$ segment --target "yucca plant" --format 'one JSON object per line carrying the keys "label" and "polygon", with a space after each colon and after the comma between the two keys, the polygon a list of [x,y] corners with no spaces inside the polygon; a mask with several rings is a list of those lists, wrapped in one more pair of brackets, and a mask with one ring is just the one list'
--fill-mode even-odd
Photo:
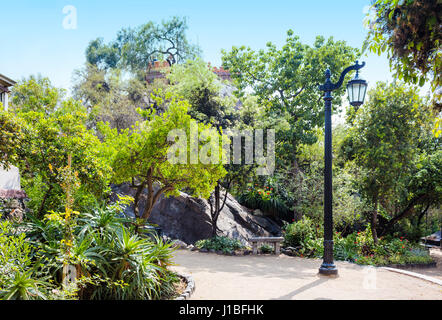
{"label": "yucca plant", "polygon": [[48,291],[51,289],[51,285],[47,282],[41,279],[37,278],[32,269],[27,271],[16,271],[13,277],[6,278],[2,287],[0,291],[0,299],[9,300],[46,300],[48,295]]}
{"label": "yucca plant", "polygon": [[120,229],[113,234],[112,241],[107,242],[105,247],[101,248],[100,253],[107,262],[104,264],[105,270],[98,270],[98,266],[94,269],[96,274],[101,273],[100,278],[94,283],[90,283],[89,290],[91,299],[115,299],[119,300],[128,299],[158,299],[173,292],[173,283],[177,281],[177,277],[172,274],[167,268],[171,263],[172,258],[170,244],[163,243],[161,239],[157,238],[155,242],[147,238],[143,238],[120,225]]}
{"label": "yucca plant", "polygon": [[82,213],[78,219],[78,222],[81,226],[77,234],[81,236],[93,233],[103,236],[111,236],[123,225],[121,224],[131,222],[127,219],[123,218],[118,215],[118,207],[114,205],[114,206],[99,207],[93,210],[89,213]]}
{"label": "yucca plant", "polygon": [[[134,226],[136,223],[120,216],[121,207],[118,203],[105,207],[99,207],[89,213],[80,214],[71,228],[72,233],[68,257],[63,243],[65,226],[63,216],[57,213],[51,213],[41,220],[30,218],[25,226],[27,239],[23,233],[19,240],[33,246],[32,253],[26,251],[35,267],[35,272],[27,271],[30,267],[18,269],[26,271],[16,274],[7,270],[5,266],[0,266],[0,288],[3,299],[51,299],[55,298],[78,299],[160,299],[173,296],[174,290],[174,283],[178,281],[178,277],[166,268],[172,264],[172,249],[170,243],[165,243],[158,236],[146,237],[136,233]],[[71,291],[61,285],[63,267],[66,263],[77,267],[77,278]],[[47,290],[46,279],[51,279],[56,293]]]}

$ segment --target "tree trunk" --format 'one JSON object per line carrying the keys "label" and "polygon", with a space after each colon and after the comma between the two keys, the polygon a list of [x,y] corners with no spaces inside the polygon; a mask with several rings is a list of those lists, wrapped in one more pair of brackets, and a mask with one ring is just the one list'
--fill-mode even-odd
{"label": "tree trunk", "polygon": [[158,200],[161,195],[166,192],[169,191],[173,190],[173,186],[172,185],[168,185],[161,188],[155,193],[153,187],[152,182],[150,179],[147,183],[148,191],[148,197],[143,213],[141,217],[146,221],[149,219],[151,213],[152,213],[154,206]]}
{"label": "tree trunk", "polygon": [[427,205],[423,211],[419,214],[417,223],[417,227],[419,228],[421,224],[421,221],[423,217],[427,212],[429,208],[430,205]]}
{"label": "tree trunk", "polygon": [[136,187],[136,193],[134,197],[134,213],[137,218],[140,216],[139,213],[139,202],[143,189],[144,191],[145,184],[144,182],[137,186]]}
{"label": "tree trunk", "polygon": [[38,213],[38,217],[42,217],[42,213],[46,202],[53,187],[51,183],[50,185],[44,196],[39,208]]}
{"label": "tree trunk", "polygon": [[215,207],[214,211],[212,215],[212,237],[215,237],[217,234],[217,221],[219,216],[220,206],[220,188],[219,181],[215,187],[214,196],[215,194]]}
{"label": "tree trunk", "polygon": [[[295,158],[292,162],[292,175],[293,173],[292,179],[296,181],[298,175],[301,171],[301,170],[296,159]],[[294,209],[293,210],[293,217],[294,221],[298,221],[302,220],[303,216],[303,213]],[[301,184],[302,186],[303,178],[302,174],[299,175],[300,179],[298,182],[300,186]],[[294,199],[293,203],[293,207],[296,208],[297,206],[297,199]]]}
{"label": "tree trunk", "polygon": [[375,204],[375,208],[372,213],[371,226],[372,238],[373,236],[374,244],[377,245],[378,243],[377,229],[378,211],[378,200],[376,197]]}
{"label": "tree trunk", "polygon": [[403,219],[409,216],[414,213],[415,209],[415,206],[425,200],[425,195],[421,195],[417,197],[412,199],[407,206],[402,212],[391,219],[383,226],[381,234],[383,235],[387,233],[393,226],[396,223],[402,219]]}

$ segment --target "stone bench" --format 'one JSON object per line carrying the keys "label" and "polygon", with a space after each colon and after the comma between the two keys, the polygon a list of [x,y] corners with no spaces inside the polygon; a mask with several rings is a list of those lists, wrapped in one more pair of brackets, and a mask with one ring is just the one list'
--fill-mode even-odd
{"label": "stone bench", "polygon": [[249,239],[249,240],[252,244],[253,250],[253,254],[257,255],[258,251],[258,244],[261,243],[273,243],[274,247],[274,251],[276,255],[280,255],[280,246],[284,239],[283,237],[254,237]]}

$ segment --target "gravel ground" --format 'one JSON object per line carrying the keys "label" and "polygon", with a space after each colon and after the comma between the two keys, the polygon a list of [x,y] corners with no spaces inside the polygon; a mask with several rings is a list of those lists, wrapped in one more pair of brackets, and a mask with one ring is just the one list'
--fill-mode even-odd
{"label": "gravel ground", "polygon": [[237,300],[241,299],[260,300],[278,299],[282,300],[303,299],[320,299],[385,300],[397,299],[404,300],[442,300],[442,286],[416,278],[381,269],[365,267],[346,262],[336,262],[339,272],[337,277],[318,276],[318,269],[322,261],[317,259],[306,259],[281,255],[277,257],[273,255],[247,256],[226,256],[209,253],[192,252],[185,250],[177,250],[174,260],[177,265],[173,267],[176,271],[191,275],[195,281],[196,289],[190,300]]}

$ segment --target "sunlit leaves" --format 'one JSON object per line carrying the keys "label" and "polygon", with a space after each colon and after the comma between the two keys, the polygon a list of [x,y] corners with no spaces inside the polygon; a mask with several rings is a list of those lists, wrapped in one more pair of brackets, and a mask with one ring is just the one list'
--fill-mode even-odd
{"label": "sunlit leaves", "polygon": [[[324,73],[327,68],[331,69],[333,81],[337,81],[342,70],[353,63],[358,54],[357,50],[349,46],[343,41],[336,41],[332,38],[326,40],[318,35],[312,47],[300,41],[299,37],[294,35],[293,31],[288,30],[286,43],[279,49],[272,43],[267,44],[266,50],[255,51],[248,47],[232,47],[231,52],[223,51],[223,66],[230,71],[236,85],[243,95],[248,91],[252,91],[258,98],[258,104],[266,106],[266,118],[273,119],[276,126],[281,122],[287,122],[288,126],[282,126],[277,132],[277,140],[280,142],[278,152],[281,156],[286,155],[291,158],[295,155],[293,151],[299,143],[315,143],[315,127],[324,125],[322,93],[317,86],[325,81]],[[343,86],[333,93],[335,98],[333,104],[336,111],[340,105],[345,86]]]}

